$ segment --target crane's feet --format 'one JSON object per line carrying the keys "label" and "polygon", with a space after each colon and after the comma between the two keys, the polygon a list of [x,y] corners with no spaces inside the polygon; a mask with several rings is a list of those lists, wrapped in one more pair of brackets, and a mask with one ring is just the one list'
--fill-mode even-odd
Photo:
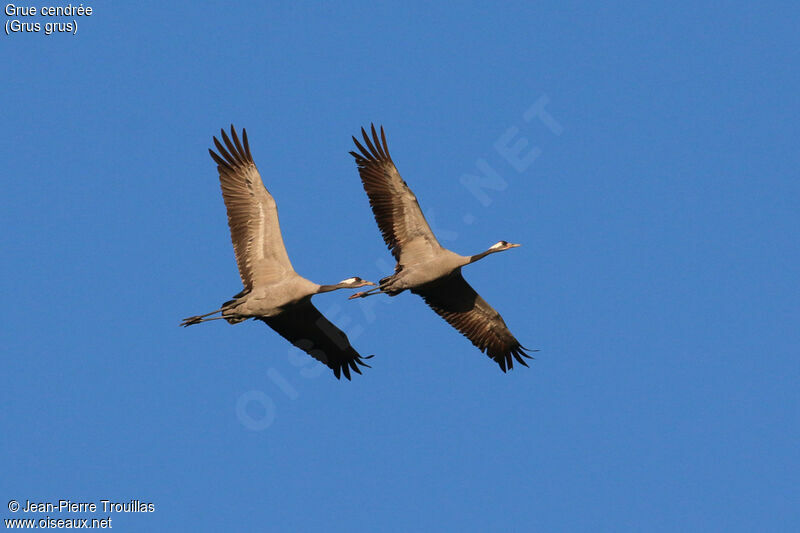
{"label": "crane's feet", "polygon": [[357,298],[361,298],[365,297],[368,293],[368,291],[362,291],[351,295],[348,299],[351,300]]}
{"label": "crane's feet", "polygon": [[194,324],[197,324],[202,322],[202,317],[200,316],[193,316],[183,319],[183,320],[180,325],[180,326],[185,327],[187,327]]}

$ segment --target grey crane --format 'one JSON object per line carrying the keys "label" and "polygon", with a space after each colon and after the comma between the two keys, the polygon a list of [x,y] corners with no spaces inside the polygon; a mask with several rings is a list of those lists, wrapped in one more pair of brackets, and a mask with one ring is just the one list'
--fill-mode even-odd
{"label": "grey crane", "polygon": [[[373,356],[362,357],[351,345],[346,335],[328,320],[310,301],[313,295],[345,288],[357,288],[375,284],[353,276],[333,285],[319,285],[298,275],[292,267],[282,238],[275,201],[265,187],[251,154],[246,130],[242,129],[242,143],[231,124],[231,139],[221,130],[224,147],[215,136],[213,140],[219,155],[209,148],[210,155],[217,164],[223,197],[227,210],[229,228],[240,275],[244,289],[231,300],[224,303],[218,310],[184,319],[181,325],[185,326],[221,319],[233,324],[252,318],[262,321],[294,345],[331,368],[338,379],[342,373],[350,380],[350,369],[360,374],[359,366],[368,366],[363,360]],[[212,318],[205,318],[217,313],[222,315]]]}
{"label": "grey crane", "polygon": [[528,366],[522,357],[531,358],[512,334],[499,313],[486,302],[463,278],[461,268],[492,254],[520,246],[501,240],[482,253],[470,256],[461,256],[441,246],[427,222],[415,196],[399,173],[389,153],[384,130],[381,125],[379,138],[374,125],[371,125],[372,140],[363,127],[361,131],[366,147],[353,137],[358,152],[349,152],[355,158],[363,185],[375,218],[386,244],[397,261],[394,274],[381,279],[377,288],[353,294],[350,299],[382,293],[394,296],[406,290],[421,296],[432,309],[497,363],[504,372],[512,368],[514,359],[524,366]]}

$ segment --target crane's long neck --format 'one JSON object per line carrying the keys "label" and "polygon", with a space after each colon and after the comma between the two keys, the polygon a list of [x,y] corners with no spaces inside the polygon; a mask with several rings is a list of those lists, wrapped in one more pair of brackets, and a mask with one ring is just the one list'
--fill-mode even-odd
{"label": "crane's long neck", "polygon": [[498,251],[500,250],[493,249],[489,249],[479,254],[477,254],[469,257],[467,264],[470,264],[475,262],[489,255]]}
{"label": "crane's long neck", "polygon": [[324,293],[329,292],[343,288],[348,287],[350,284],[341,283],[331,285],[320,285],[316,292],[316,294]]}

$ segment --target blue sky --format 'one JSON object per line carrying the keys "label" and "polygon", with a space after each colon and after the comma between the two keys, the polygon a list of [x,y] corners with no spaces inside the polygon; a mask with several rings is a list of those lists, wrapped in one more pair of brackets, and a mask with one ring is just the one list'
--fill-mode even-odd
{"label": "blue sky", "polygon": [[[3,34],[2,180],[0,200],[3,370],[0,374],[0,496],[5,500],[153,501],[155,513],[113,516],[117,530],[272,530],[339,531],[500,530],[795,530],[799,527],[798,262],[799,137],[798,12],[782,3],[680,3],[657,7],[631,2],[602,7],[589,3],[527,2],[439,7],[426,4],[176,3],[95,3],[93,16],[78,20],[78,35]],[[394,159],[444,245],[462,254],[478,253],[502,238],[524,246],[465,268],[465,278],[500,312],[523,345],[540,349],[532,366],[504,374],[413,295],[352,302],[341,292],[315,297],[316,305],[349,334],[358,351],[377,354],[364,375],[340,383],[261,323],[178,328],[181,317],[211,310],[240,289],[214,164],[206,153],[213,135],[232,122],[248,129],[254,158],[279,207],[284,239],[297,272],[322,284],[356,275],[377,280],[394,266],[378,232],[350,155],[351,135],[372,121],[385,125]],[[492,169],[497,187],[472,190],[462,183],[482,167]],[[497,147],[522,140],[527,161],[515,165]],[[538,103],[550,119],[525,113]]]}

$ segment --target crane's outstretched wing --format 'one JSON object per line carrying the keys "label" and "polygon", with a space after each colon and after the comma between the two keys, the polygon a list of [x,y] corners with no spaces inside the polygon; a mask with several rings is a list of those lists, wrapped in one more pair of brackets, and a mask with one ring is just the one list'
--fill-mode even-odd
{"label": "crane's outstretched wing", "polygon": [[258,318],[294,345],[324,364],[331,368],[338,379],[342,373],[349,381],[351,368],[354,372],[361,374],[360,366],[370,367],[362,360],[371,358],[372,356],[361,357],[351,345],[345,333],[334,325],[307,299],[289,308],[277,316]]}
{"label": "crane's outstretched wing", "polygon": [[448,276],[426,286],[410,289],[414,293],[420,295],[432,309],[466,337],[477,347],[495,361],[503,371],[513,368],[513,358],[523,365],[528,366],[522,357],[531,358],[512,334],[499,313],[486,302],[466,281],[458,269]]}
{"label": "crane's outstretched wing", "polygon": [[353,140],[361,153],[351,152],[356,161],[362,182],[375,218],[386,244],[397,261],[401,264],[415,263],[417,258],[424,258],[441,247],[423,215],[415,196],[400,175],[390,156],[382,126],[380,140],[373,124],[371,125],[372,142],[365,130],[361,130],[367,149],[353,136]]}
{"label": "crane's outstretched wing", "polygon": [[281,234],[275,201],[264,186],[251,154],[246,132],[243,128],[243,145],[239,139],[232,124],[231,133],[233,143],[222,129],[221,134],[225,146],[214,136],[214,143],[220,155],[209,149],[209,153],[217,164],[222,192],[227,211],[229,228],[241,279],[246,289],[252,289],[254,284],[268,284],[283,278],[289,272],[294,271],[286,251]]}

